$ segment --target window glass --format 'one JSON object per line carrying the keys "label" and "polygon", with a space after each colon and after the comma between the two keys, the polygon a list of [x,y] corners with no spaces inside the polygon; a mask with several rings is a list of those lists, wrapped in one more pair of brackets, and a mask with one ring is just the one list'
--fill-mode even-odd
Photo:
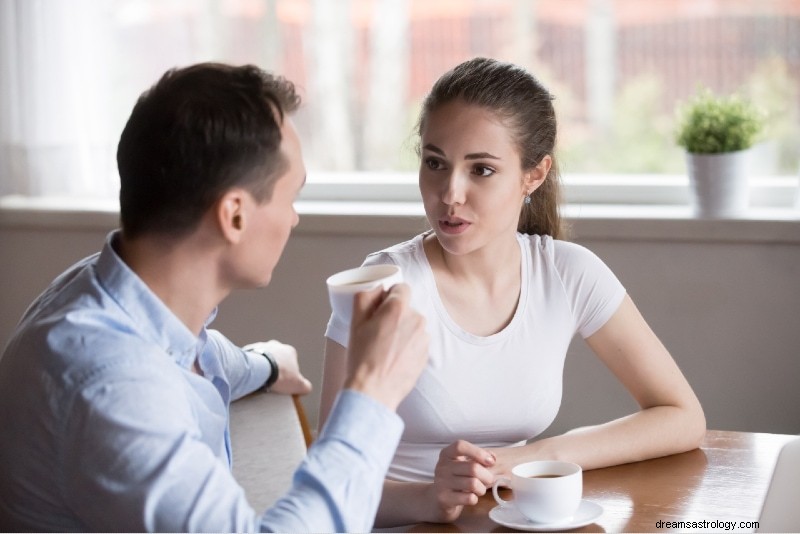
{"label": "window glass", "polygon": [[[0,113],[0,142],[6,163],[0,193],[96,195],[116,195],[115,143],[136,97],[168,68],[208,60],[255,64],[283,74],[299,86],[305,102],[295,119],[303,141],[310,181],[324,173],[346,173],[350,182],[358,171],[386,171],[396,177],[416,170],[414,125],[421,100],[437,77],[461,61],[480,54],[525,65],[555,93],[560,123],[559,157],[564,174],[684,174],[683,156],[673,139],[675,106],[703,85],[719,92],[739,92],[756,101],[770,116],[767,140],[761,145],[760,174],[797,174],[800,146],[800,2],[789,0],[116,0],[3,0],[3,27],[0,102],[8,113]],[[40,116],[43,110],[75,110],[57,120],[59,135],[52,135],[54,121]]]}

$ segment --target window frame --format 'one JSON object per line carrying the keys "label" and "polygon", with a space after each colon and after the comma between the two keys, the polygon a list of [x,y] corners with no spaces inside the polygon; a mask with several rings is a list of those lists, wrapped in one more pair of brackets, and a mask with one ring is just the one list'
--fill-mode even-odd
{"label": "window frame", "polygon": [[[664,206],[676,207],[691,205],[691,192],[688,176],[676,174],[599,174],[575,173],[562,176],[564,202],[568,205],[597,205]],[[300,201],[331,202],[420,202],[416,172],[374,172],[364,171],[342,172],[321,172],[309,171],[307,182],[299,197]],[[750,181],[750,207],[757,208],[800,209],[800,176],[785,175],[765,176],[754,175]]]}

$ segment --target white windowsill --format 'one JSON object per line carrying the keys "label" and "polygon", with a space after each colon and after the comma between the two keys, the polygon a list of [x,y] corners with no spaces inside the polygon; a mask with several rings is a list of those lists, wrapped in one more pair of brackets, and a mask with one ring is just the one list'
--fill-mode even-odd
{"label": "white windowsill", "polygon": [[[570,204],[584,204],[686,205],[690,202],[689,181],[686,175],[644,174],[569,174],[562,177],[564,196]],[[320,173],[309,173],[307,182],[300,195],[300,200],[410,202],[420,201],[417,175],[413,173],[355,172]],[[753,207],[793,207],[797,201],[799,180],[797,176],[754,176],[750,181],[750,196]]]}
{"label": "white windowsill", "polygon": [[[751,242],[800,244],[800,210],[793,207],[754,207],[743,218],[720,220],[706,220],[694,218],[688,205],[574,204],[565,205],[564,213],[575,239],[653,241],[724,242]],[[330,201],[300,200],[296,204],[301,223],[293,232],[298,235],[393,236],[412,235],[428,228],[420,202]],[[116,200],[103,200],[3,197],[0,201],[0,228],[68,230],[106,230],[118,226],[118,211]]]}

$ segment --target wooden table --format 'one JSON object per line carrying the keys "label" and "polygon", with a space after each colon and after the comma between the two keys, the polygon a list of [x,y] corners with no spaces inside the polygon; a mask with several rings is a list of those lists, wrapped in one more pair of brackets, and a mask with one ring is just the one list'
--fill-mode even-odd
{"label": "wooden table", "polygon": [[[760,512],[778,453],[783,445],[798,436],[720,431],[708,431],[700,449],[667,457],[584,472],[584,498],[601,505],[605,513],[595,522],[576,531],[581,532],[648,532],[678,530],[715,531],[707,522],[706,528],[659,528],[658,521],[709,522],[736,521],[735,531],[753,531]],[[409,532],[498,532],[511,530],[493,522],[487,515],[496,504],[489,491],[476,506],[467,508],[458,520],[451,524],[425,523],[411,526]]]}

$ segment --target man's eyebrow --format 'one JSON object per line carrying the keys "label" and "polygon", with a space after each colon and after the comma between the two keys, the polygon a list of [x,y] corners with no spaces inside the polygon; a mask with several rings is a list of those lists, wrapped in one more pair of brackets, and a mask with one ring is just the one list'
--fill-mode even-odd
{"label": "man's eyebrow", "polygon": [[[471,153],[466,155],[465,159],[469,160],[482,159],[492,159],[499,160],[503,159],[499,157],[487,152],[480,152],[478,153]],[[423,149],[436,153],[442,156],[445,156],[445,152],[438,147],[430,143],[423,146]]]}

